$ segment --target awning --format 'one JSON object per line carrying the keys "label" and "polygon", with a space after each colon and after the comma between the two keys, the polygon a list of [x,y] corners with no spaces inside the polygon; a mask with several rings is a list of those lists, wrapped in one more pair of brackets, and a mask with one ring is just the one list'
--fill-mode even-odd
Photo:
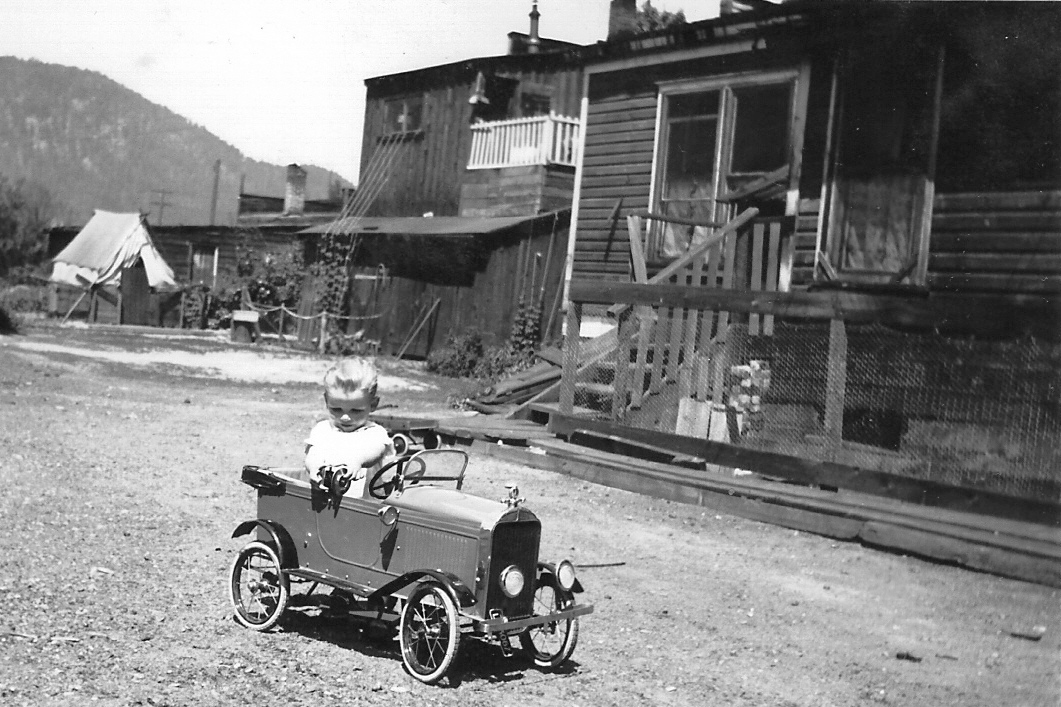
{"label": "awning", "polygon": [[353,217],[314,226],[303,230],[298,233],[314,235],[334,234],[381,235],[412,235],[458,237],[476,236],[504,231],[530,222],[542,222],[551,225],[555,219],[566,219],[569,209],[528,216],[498,217],[460,217],[448,216],[426,217]]}

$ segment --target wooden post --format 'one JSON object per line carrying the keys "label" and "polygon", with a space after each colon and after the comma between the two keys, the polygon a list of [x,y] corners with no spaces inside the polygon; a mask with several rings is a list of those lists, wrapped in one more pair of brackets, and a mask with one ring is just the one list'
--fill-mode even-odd
{"label": "wooden post", "polygon": [[[630,406],[635,409],[640,407],[644,389],[644,381],[650,335],[656,318],[653,309],[649,307],[639,307],[635,310],[637,314],[637,350],[631,390]],[[634,281],[638,283],[647,283],[647,270],[642,239],[642,222],[640,216],[632,215],[627,217],[628,232]]]}
{"label": "wooden post", "polygon": [[614,361],[615,366],[613,383],[612,420],[620,423],[625,417],[629,398],[627,392],[631,391],[630,370],[630,353],[633,337],[633,333],[637,327],[635,319],[630,310],[626,310],[620,315],[616,330],[617,334],[617,342]]}
{"label": "wooden post", "polygon": [[577,374],[579,363],[581,341],[580,343],[581,303],[571,302],[568,307],[565,322],[565,337],[563,349],[563,360],[562,381],[560,389],[560,413],[571,415],[573,410]]}
{"label": "wooden post", "polygon": [[324,354],[327,340],[327,327],[328,313],[325,311],[321,313],[321,316],[320,334],[318,344],[319,353]]}
{"label": "wooden post", "polygon": [[842,439],[842,429],[846,383],[847,338],[845,325],[843,319],[831,319],[830,326],[824,422],[825,437],[839,445]]}
{"label": "wooden post", "polygon": [[[762,222],[758,222],[753,225],[752,234],[752,259],[749,291],[759,291],[763,289],[763,251],[765,231],[765,226]],[[748,325],[749,336],[758,336],[760,332],[760,315],[754,313],[749,314]]]}
{"label": "wooden post", "polygon": [[282,305],[279,310],[278,334],[278,338],[281,343],[285,342],[284,341],[284,317],[285,311]]}
{"label": "wooden post", "polygon": [[[778,289],[779,279],[780,238],[781,224],[775,221],[770,223],[769,230],[769,239],[765,290],[772,293]],[[768,314],[763,317],[763,335],[772,336],[774,332],[774,315]]]}

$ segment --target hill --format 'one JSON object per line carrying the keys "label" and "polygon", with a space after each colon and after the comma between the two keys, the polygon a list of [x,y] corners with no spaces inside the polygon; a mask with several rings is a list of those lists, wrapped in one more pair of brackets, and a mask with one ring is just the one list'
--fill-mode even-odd
{"label": "hill", "polygon": [[[84,224],[95,209],[150,212],[150,223],[198,225],[209,223],[216,160],[222,161],[215,223],[231,225],[235,221],[241,177],[246,193],[283,196],[286,176],[285,166],[250,160],[234,147],[195,124],[97,72],[8,56],[0,58],[0,174],[12,181],[20,179],[46,187],[56,207],[54,215],[68,225]],[[344,181],[331,171],[303,164],[308,173],[306,198],[326,199],[333,181]]]}

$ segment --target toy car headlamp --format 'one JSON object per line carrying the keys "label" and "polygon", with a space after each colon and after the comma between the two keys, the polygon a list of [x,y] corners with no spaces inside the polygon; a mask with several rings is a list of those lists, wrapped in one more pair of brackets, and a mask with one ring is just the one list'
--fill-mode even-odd
{"label": "toy car headlamp", "polygon": [[571,591],[575,584],[576,580],[576,573],[573,563],[565,559],[558,564],[556,571],[556,575],[557,581],[561,588],[566,591]]}
{"label": "toy car headlamp", "polygon": [[514,565],[510,565],[501,572],[499,579],[501,587],[506,595],[513,598],[519,595],[522,591],[524,587],[525,581],[524,575],[520,569]]}

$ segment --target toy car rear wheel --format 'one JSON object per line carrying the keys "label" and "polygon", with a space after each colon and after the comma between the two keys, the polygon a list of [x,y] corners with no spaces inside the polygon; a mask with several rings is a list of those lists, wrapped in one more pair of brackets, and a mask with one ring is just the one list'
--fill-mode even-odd
{"label": "toy car rear wheel", "polygon": [[249,543],[241,549],[232,566],[230,581],[230,596],[235,618],[242,626],[259,631],[265,631],[271,628],[278,622],[285,610],[290,596],[289,580],[283,572],[276,551],[266,543],[255,541]]}
{"label": "toy car rear wheel", "polygon": [[[556,668],[569,659],[577,645],[579,626],[577,618],[570,618],[529,628],[520,635],[520,641],[524,651],[538,666],[546,668]],[[534,611],[536,615],[547,615],[556,611],[566,609],[574,603],[574,596],[560,587],[554,575],[546,573],[540,576],[534,598]]]}
{"label": "toy car rear wheel", "polygon": [[454,601],[442,586],[434,582],[426,582],[418,585],[407,601],[401,615],[399,639],[404,665],[413,677],[427,684],[434,684],[443,678],[457,657],[461,637],[458,612]]}

